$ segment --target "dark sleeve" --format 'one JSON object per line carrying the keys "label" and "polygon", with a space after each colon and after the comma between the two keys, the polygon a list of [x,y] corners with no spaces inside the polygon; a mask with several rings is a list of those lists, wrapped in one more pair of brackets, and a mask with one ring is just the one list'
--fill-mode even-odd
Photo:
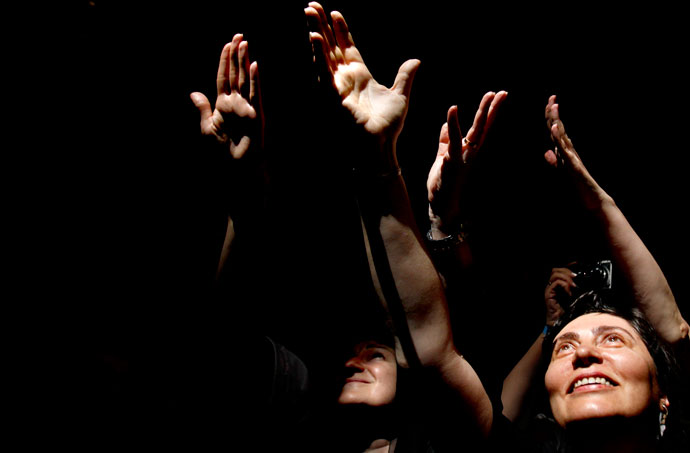
{"label": "dark sleeve", "polygon": [[284,346],[266,336],[268,347],[269,372],[270,380],[267,390],[267,404],[270,410],[278,417],[289,417],[294,420],[296,416],[299,420],[306,415],[306,403],[309,386],[309,374],[306,366],[300,358]]}

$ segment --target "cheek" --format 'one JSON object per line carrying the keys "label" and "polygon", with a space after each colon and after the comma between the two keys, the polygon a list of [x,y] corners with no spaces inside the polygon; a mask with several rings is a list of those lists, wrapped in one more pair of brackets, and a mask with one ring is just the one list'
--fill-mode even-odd
{"label": "cheek", "polygon": [[633,395],[639,398],[648,395],[653,398],[659,395],[659,391],[656,376],[656,369],[651,359],[641,354],[630,354],[615,357],[616,366],[622,376],[634,391]]}
{"label": "cheek", "polygon": [[549,366],[544,377],[544,384],[547,391],[550,395],[558,391],[562,387],[563,383],[563,372],[558,365],[552,362]]}
{"label": "cheek", "polygon": [[566,411],[563,389],[565,386],[566,376],[565,371],[561,365],[552,362],[549,367],[544,377],[544,385],[549,397],[549,403],[553,417],[562,426],[564,426],[564,415]]}
{"label": "cheek", "polygon": [[392,398],[395,394],[397,383],[397,368],[388,364],[382,364],[372,369],[372,373],[376,376],[377,387],[377,391],[381,393],[381,396],[384,396]]}

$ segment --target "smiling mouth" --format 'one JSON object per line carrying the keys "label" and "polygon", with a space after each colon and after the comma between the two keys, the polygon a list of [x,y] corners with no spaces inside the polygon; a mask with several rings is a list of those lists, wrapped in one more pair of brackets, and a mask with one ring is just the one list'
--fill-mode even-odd
{"label": "smiling mouth", "polygon": [[615,387],[619,384],[607,378],[602,376],[593,376],[589,377],[585,377],[577,380],[573,383],[567,393],[572,393],[579,388],[592,385],[600,385],[606,387]]}
{"label": "smiling mouth", "polygon": [[346,383],[369,383],[369,382],[363,379],[351,378],[347,378],[346,381]]}

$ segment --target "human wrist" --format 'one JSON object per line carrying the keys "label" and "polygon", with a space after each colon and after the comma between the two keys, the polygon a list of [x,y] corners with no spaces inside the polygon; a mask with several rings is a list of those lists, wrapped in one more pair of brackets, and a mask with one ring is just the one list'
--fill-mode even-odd
{"label": "human wrist", "polygon": [[436,255],[444,255],[450,253],[456,253],[467,240],[467,233],[462,224],[461,226],[452,230],[448,230],[438,229],[432,221],[430,229],[426,232],[425,239],[426,245],[430,252]]}
{"label": "human wrist", "polygon": [[370,174],[374,175],[378,174],[383,175],[393,173],[399,170],[400,166],[396,154],[396,147],[395,142],[384,137],[380,136],[375,136],[361,143],[360,159],[354,165],[356,171],[365,174]]}
{"label": "human wrist", "polygon": [[468,225],[457,220],[449,221],[446,215],[445,219],[441,216],[435,214],[430,204],[428,208],[430,224],[429,235],[431,240],[441,240],[451,236],[461,236],[464,240],[468,234]]}

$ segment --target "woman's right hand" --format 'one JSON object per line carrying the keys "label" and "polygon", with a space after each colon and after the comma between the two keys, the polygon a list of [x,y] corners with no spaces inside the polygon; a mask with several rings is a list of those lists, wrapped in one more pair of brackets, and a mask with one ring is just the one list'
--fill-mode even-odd
{"label": "woman's right hand", "polygon": [[547,285],[545,289],[544,295],[546,314],[546,326],[553,326],[564,312],[563,306],[573,294],[573,290],[576,286],[574,279],[576,274],[567,268],[553,268]]}
{"label": "woman's right hand", "polygon": [[248,44],[243,38],[243,34],[236,34],[230,43],[225,45],[221,54],[216,81],[217,87],[217,99],[213,111],[208,99],[203,93],[195,92],[189,96],[201,114],[201,131],[204,136],[214,137],[219,144],[226,146],[232,159],[242,159],[249,151],[259,154],[263,147],[264,119],[262,106],[257,62],[249,63]]}
{"label": "woman's right hand", "polygon": [[484,95],[474,118],[474,122],[464,139],[458,121],[458,110],[456,105],[449,108],[447,115],[447,121],[441,128],[436,158],[428,175],[427,186],[432,237],[436,239],[441,239],[458,231],[462,222],[462,201],[472,160],[483,144],[493,122],[498,108],[505,99],[508,93],[503,90],[497,93],[489,92]]}
{"label": "woman's right hand", "polygon": [[546,120],[554,146],[553,150],[548,150],[544,156],[547,162],[555,168],[564,168],[567,172],[575,187],[585,208],[592,211],[599,209],[604,201],[610,198],[589,173],[568,136],[559,115],[559,106],[556,102],[556,96],[554,95],[549,98],[545,113]]}

